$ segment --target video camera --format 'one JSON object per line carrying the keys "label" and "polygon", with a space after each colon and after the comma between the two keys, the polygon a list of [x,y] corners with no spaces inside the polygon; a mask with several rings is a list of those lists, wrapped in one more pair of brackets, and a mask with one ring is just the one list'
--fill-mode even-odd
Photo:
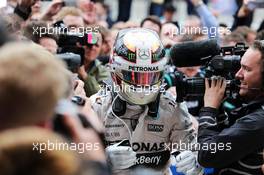
{"label": "video camera", "polygon": [[95,32],[91,32],[87,33],[85,31],[81,31],[77,30],[71,31],[71,29],[66,27],[62,21],[59,21],[54,24],[54,26],[57,30],[57,33],[59,33],[59,37],[58,44],[59,47],[57,56],[63,60],[67,65],[69,70],[75,73],[82,64],[83,66],[84,60],[84,56],[85,52],[83,47],[80,46],[84,46],[91,47],[96,44],[97,44],[98,40],[98,38]]}
{"label": "video camera", "polygon": [[[205,73],[205,78],[209,78],[209,82],[210,84],[210,79],[216,76],[220,76],[225,78],[227,85],[226,92],[226,96],[233,97],[237,96],[239,91],[239,81],[235,79],[235,74],[240,68],[240,60],[243,55],[246,51],[248,47],[243,43],[239,43],[232,47],[219,47],[216,40],[206,40],[204,41],[194,41],[181,43],[173,46],[170,51],[170,56],[175,66],[179,67],[202,66]],[[176,86],[177,96],[177,101],[180,102],[187,98],[198,98],[203,96],[205,91],[205,79],[201,77],[188,78],[182,73],[178,71],[173,72],[174,85]]]}

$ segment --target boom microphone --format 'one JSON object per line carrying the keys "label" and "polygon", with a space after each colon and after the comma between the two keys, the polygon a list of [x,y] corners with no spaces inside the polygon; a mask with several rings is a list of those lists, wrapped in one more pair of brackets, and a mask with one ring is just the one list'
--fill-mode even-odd
{"label": "boom microphone", "polygon": [[170,50],[169,54],[172,60],[174,65],[177,67],[187,67],[194,66],[203,65],[208,61],[214,56],[219,54],[220,52],[220,47],[217,43],[217,40],[213,39],[209,39],[211,40],[195,41],[190,41],[177,44],[174,45]]}

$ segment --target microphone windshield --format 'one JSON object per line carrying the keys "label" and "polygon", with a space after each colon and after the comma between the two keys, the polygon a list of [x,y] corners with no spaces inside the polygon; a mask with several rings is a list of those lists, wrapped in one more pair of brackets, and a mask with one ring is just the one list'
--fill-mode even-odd
{"label": "microphone windshield", "polygon": [[174,65],[177,67],[187,67],[194,66],[203,65],[207,62],[214,56],[219,54],[221,49],[219,45],[217,44],[217,40],[213,39],[209,39],[211,40],[195,41],[190,41],[177,44],[174,45],[170,50],[169,54],[172,60]]}

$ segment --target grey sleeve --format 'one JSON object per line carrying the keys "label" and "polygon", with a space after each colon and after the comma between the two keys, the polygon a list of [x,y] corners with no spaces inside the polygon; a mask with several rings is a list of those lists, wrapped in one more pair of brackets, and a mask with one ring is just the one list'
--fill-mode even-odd
{"label": "grey sleeve", "polygon": [[192,120],[192,116],[188,111],[187,107],[185,103],[179,103],[177,107],[175,109],[175,113],[174,111],[175,118],[171,133],[170,137],[170,141],[175,144],[174,146],[181,144],[196,143],[197,137],[197,133],[193,125]]}

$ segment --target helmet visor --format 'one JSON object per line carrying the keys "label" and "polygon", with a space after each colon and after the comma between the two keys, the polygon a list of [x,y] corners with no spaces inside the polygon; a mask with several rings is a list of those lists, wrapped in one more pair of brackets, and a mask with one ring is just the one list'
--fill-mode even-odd
{"label": "helmet visor", "polygon": [[[156,84],[161,80],[163,76],[163,72],[137,72],[131,71],[121,70],[118,74],[119,77],[124,81],[130,84],[137,86],[148,86]],[[119,75],[120,74],[122,75]]]}

